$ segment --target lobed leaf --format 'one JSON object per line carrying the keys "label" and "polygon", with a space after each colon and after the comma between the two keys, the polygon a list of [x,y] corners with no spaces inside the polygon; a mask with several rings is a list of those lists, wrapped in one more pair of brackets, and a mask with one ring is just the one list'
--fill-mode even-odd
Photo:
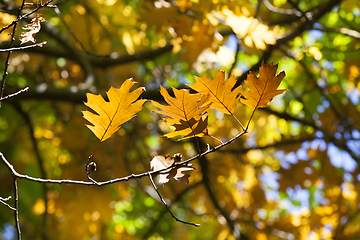
{"label": "lobed leaf", "polygon": [[102,141],[104,141],[110,137],[115,132],[120,129],[120,125],[128,121],[132,118],[142,109],[142,105],[146,100],[141,99],[137,100],[144,90],[145,89],[140,87],[131,92],[130,91],[131,87],[136,83],[131,79],[127,79],[118,90],[118,88],[111,87],[107,93],[109,101],[105,101],[102,96],[89,93],[87,93],[87,100],[84,104],[95,111],[97,115],[89,111],[83,111],[83,117],[94,125],[85,125]]}
{"label": "lobed leaf", "polygon": [[274,67],[273,63],[267,64],[263,61],[259,69],[259,77],[257,77],[253,71],[249,73],[245,82],[250,91],[246,92],[243,92],[242,95],[245,99],[241,99],[241,102],[247,106],[253,109],[254,111],[259,108],[263,108],[276,96],[286,91],[286,89],[278,90],[277,89],[282,80],[285,76],[285,72],[283,71],[276,76],[276,72],[278,67],[277,63]]}
{"label": "lobed leaf", "polygon": [[242,86],[239,86],[233,89],[236,83],[236,80],[234,76],[231,77],[225,81],[225,73],[220,70],[216,75],[214,79],[212,80],[207,76],[203,78],[195,77],[196,82],[188,86],[200,93],[205,94],[209,94],[210,98],[209,101],[212,102],[211,108],[215,109],[225,114],[233,115],[236,109],[236,105],[240,98],[239,94],[242,89]]}
{"label": "lobed leaf", "polygon": [[181,135],[185,135],[179,140],[187,138],[196,136],[200,137],[206,135],[207,135],[207,118],[203,119],[204,113],[205,115],[207,109],[210,107],[211,103],[208,102],[210,96],[207,93],[206,95],[198,93],[196,94],[190,94],[189,90],[180,90],[173,88],[175,98],[171,97],[167,91],[167,90],[160,86],[160,92],[161,94],[169,105],[167,106],[158,103],[154,101],[151,101],[154,106],[162,110],[162,111],[155,110],[154,112],[168,116],[169,117],[163,118],[168,124],[174,126],[176,130],[164,136],[170,138],[175,137]]}

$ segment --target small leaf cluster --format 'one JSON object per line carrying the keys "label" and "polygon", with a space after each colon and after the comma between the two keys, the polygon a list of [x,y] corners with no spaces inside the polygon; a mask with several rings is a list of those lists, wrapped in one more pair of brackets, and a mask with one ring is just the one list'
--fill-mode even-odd
{"label": "small leaf cluster", "polygon": [[[233,75],[225,81],[225,73],[220,69],[213,80],[206,76],[205,78],[195,77],[196,82],[188,86],[198,93],[190,93],[189,89],[173,89],[175,97],[171,97],[166,89],[160,86],[160,92],[168,105],[163,105],[155,101],[151,100],[152,105],[160,109],[153,111],[167,116],[163,119],[168,124],[176,128],[171,132],[163,136],[170,138],[181,136],[178,140],[194,137],[198,137],[209,136],[207,128],[208,123],[206,114],[209,108],[217,110],[225,114],[231,115],[239,124],[243,131],[247,131],[252,115],[249,120],[246,128],[234,115],[239,100],[244,104],[252,109],[253,113],[259,108],[263,108],[277,95],[282,94],[285,90],[276,90],[285,76],[284,72],[276,75],[278,65],[266,64],[263,62],[259,70],[260,74],[258,78],[254,72],[250,72],[245,82],[249,88],[249,92],[241,92],[242,86],[236,86],[236,80]],[[94,110],[97,114],[87,111],[83,111],[83,117],[93,125],[86,125],[96,136],[101,142],[106,140],[113,134],[120,129],[121,125],[131,119],[141,110],[143,105],[146,100],[138,98],[145,89],[140,87],[131,92],[130,89],[136,83],[131,79],[127,79],[119,89],[111,87],[107,93],[109,101],[105,101],[101,95],[87,94],[88,101],[84,104]],[[187,182],[189,175],[181,172],[193,169],[188,162],[183,165],[171,167],[176,163],[181,162],[181,154],[171,157],[168,155],[160,155],[152,157],[151,168],[156,171],[159,170],[164,170],[160,175],[160,183],[165,183],[169,181],[170,176],[179,181],[183,180]]]}

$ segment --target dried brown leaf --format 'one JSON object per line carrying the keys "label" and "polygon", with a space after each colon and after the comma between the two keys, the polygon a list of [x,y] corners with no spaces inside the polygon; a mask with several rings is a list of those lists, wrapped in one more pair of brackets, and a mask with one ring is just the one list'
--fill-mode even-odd
{"label": "dried brown leaf", "polygon": [[22,32],[21,35],[22,38],[20,39],[21,43],[19,44],[23,44],[27,42],[31,42],[35,43],[36,41],[34,37],[40,31],[41,27],[41,22],[45,22],[46,21],[45,18],[41,17],[40,13],[39,15],[38,13],[37,16],[30,21],[32,22],[23,27],[24,30],[28,30],[28,32]]}
{"label": "dried brown leaf", "polygon": [[[183,173],[183,171],[187,171],[194,170],[194,168],[190,166],[192,165],[188,163],[184,165],[177,165],[160,173],[159,183],[165,184],[166,183],[172,178],[173,178],[180,182],[181,181],[189,182],[188,178],[191,176],[188,174]],[[153,156],[150,163],[150,168],[155,171],[161,170],[170,167],[176,163],[180,162],[182,158],[182,154],[178,153],[171,157],[171,156],[167,154],[165,155],[161,155]]]}

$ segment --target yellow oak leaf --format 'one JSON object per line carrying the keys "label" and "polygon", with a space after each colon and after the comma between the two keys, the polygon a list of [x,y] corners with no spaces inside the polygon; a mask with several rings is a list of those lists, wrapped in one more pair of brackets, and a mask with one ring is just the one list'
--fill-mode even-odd
{"label": "yellow oak leaf", "polygon": [[[181,181],[189,182],[188,178],[191,176],[188,174],[183,173],[183,171],[195,170],[194,169],[194,168],[190,166],[192,165],[188,163],[184,165],[177,165],[169,169],[165,170],[161,172],[160,173],[159,183],[165,184],[166,183],[172,178],[173,178],[180,182]],[[182,156],[182,154],[178,153],[171,157],[171,156],[167,154],[165,155],[161,155],[153,156],[150,163],[150,168],[155,171],[161,170],[171,166],[176,163],[181,162]]]}
{"label": "yellow oak leaf", "polygon": [[145,89],[140,87],[131,92],[130,91],[131,87],[136,83],[131,79],[127,79],[121,86],[120,88],[111,87],[106,93],[108,97],[109,101],[105,101],[102,96],[89,93],[86,95],[88,101],[83,104],[94,110],[98,114],[95,114],[89,111],[83,111],[83,117],[94,125],[85,125],[102,141],[104,141],[110,137],[115,132],[120,129],[120,125],[128,121],[132,118],[142,109],[142,105],[147,100],[141,99],[137,100],[141,94]]}
{"label": "yellow oak leaf", "polygon": [[175,98],[171,97],[165,88],[160,86],[161,90],[159,91],[169,105],[167,106],[158,103],[154,101],[151,101],[154,106],[162,110],[162,111],[155,110],[154,112],[161,114],[167,115],[169,117],[163,118],[168,124],[175,127],[174,131],[164,135],[166,137],[170,138],[182,135],[185,135],[180,140],[187,138],[196,136],[200,137],[206,135],[207,135],[207,118],[203,119],[204,113],[205,115],[207,109],[210,107],[211,103],[205,103],[209,101],[209,96],[207,93],[206,95],[198,93],[196,94],[190,94],[189,90],[182,89],[180,90],[173,88]]}
{"label": "yellow oak leaf", "polygon": [[30,21],[32,22],[23,27],[24,30],[28,30],[30,31],[21,33],[22,38],[20,39],[21,43],[19,44],[22,44],[30,41],[32,42],[36,42],[35,38],[34,38],[36,34],[40,31],[41,27],[41,24],[39,23],[46,21],[45,18],[41,17],[40,13],[39,15],[38,13],[37,16]]}
{"label": "yellow oak leaf", "polygon": [[241,99],[241,102],[247,106],[255,110],[259,108],[263,108],[276,96],[286,91],[286,89],[278,90],[277,89],[282,80],[285,76],[285,72],[283,71],[276,76],[276,72],[278,67],[277,63],[274,67],[273,63],[267,64],[263,61],[259,69],[259,77],[256,77],[255,72],[250,72],[247,77],[247,80],[245,80],[245,83],[250,90],[247,92],[243,92],[242,95],[245,99]]}
{"label": "yellow oak leaf", "polygon": [[236,80],[234,76],[231,77],[225,81],[225,73],[220,70],[216,75],[214,79],[212,80],[207,76],[203,78],[195,77],[196,82],[188,86],[200,93],[205,94],[211,95],[209,101],[212,102],[211,108],[215,109],[225,114],[233,115],[236,109],[236,105],[240,98],[239,94],[242,89],[242,86],[239,86],[233,89],[236,83]]}

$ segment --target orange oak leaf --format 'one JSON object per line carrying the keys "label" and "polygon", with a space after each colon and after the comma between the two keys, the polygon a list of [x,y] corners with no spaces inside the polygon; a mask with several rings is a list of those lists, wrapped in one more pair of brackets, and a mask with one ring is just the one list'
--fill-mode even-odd
{"label": "orange oak leaf", "polygon": [[161,114],[167,115],[169,117],[163,118],[168,124],[175,127],[174,131],[164,135],[166,137],[170,138],[175,137],[181,135],[185,135],[179,140],[187,138],[196,136],[200,137],[206,135],[207,135],[207,118],[203,119],[204,113],[205,115],[207,109],[210,107],[211,103],[206,103],[209,99],[209,95],[199,94],[201,93],[194,94],[190,94],[190,90],[186,90],[182,89],[180,90],[173,88],[175,98],[171,97],[167,91],[167,90],[160,86],[161,88],[160,92],[161,94],[169,105],[167,106],[158,103],[154,101],[151,101],[154,106],[162,110],[162,111],[155,110],[154,112]]}
{"label": "orange oak leaf", "polygon": [[249,73],[245,82],[250,91],[246,92],[243,92],[242,95],[245,99],[241,99],[241,102],[247,106],[253,109],[254,111],[259,108],[263,108],[276,96],[286,91],[286,89],[278,90],[277,89],[282,80],[285,76],[285,72],[283,71],[276,76],[276,72],[278,67],[277,63],[274,67],[273,63],[268,64],[264,64],[264,60],[259,69],[259,77],[257,77],[253,71]]}
{"label": "orange oak leaf", "polygon": [[86,125],[96,136],[100,141],[104,141],[110,137],[115,132],[120,129],[120,125],[128,121],[132,118],[142,109],[142,105],[147,100],[141,99],[137,100],[141,94],[145,89],[140,87],[131,92],[130,91],[131,87],[136,83],[131,79],[127,79],[121,86],[120,88],[111,87],[106,93],[108,97],[109,101],[105,101],[102,96],[89,93],[86,95],[88,101],[83,104],[94,110],[98,114],[95,114],[89,111],[82,111],[83,117],[94,125]]}
{"label": "orange oak leaf", "polygon": [[[181,181],[189,182],[188,178],[191,176],[188,174],[183,173],[183,171],[188,171],[196,169],[190,166],[192,165],[188,163],[184,165],[178,165],[171,168],[163,171],[161,172],[160,173],[159,183],[165,184],[166,183],[172,178],[173,178],[180,182]],[[167,154],[165,155],[161,155],[153,156],[150,162],[150,168],[155,171],[161,170],[169,167],[175,164],[176,163],[181,162],[182,156],[182,154],[178,153],[171,157],[171,156]]]}
{"label": "orange oak leaf", "polygon": [[220,70],[216,75],[214,79],[212,80],[207,76],[203,78],[195,77],[196,82],[188,86],[200,93],[205,94],[209,94],[210,96],[209,101],[212,102],[211,108],[215,109],[225,114],[233,115],[236,109],[236,105],[240,98],[239,94],[242,89],[241,85],[233,89],[236,83],[236,80],[234,76],[231,77],[225,81],[225,73]]}
{"label": "orange oak leaf", "polygon": [[41,22],[45,22],[46,21],[45,18],[41,17],[40,13],[39,15],[38,13],[37,16],[30,21],[32,22],[23,27],[24,30],[30,30],[27,32],[22,32],[21,35],[22,38],[20,39],[21,43],[19,44],[23,44],[30,41],[34,43],[36,42],[35,38],[34,38],[36,34],[40,31],[41,27]]}

